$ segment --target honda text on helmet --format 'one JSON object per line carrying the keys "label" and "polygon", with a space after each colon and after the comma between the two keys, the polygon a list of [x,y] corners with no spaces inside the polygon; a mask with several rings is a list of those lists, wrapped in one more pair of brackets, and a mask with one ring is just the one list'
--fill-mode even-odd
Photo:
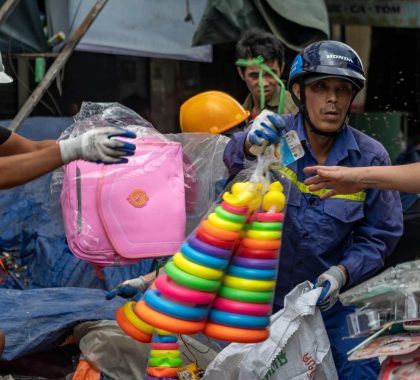
{"label": "honda text on helmet", "polygon": [[[310,119],[307,111],[305,93],[305,85],[315,81],[332,77],[345,79],[353,85],[354,94],[350,104],[352,103],[357,93],[364,87],[365,77],[363,65],[359,56],[350,46],[338,41],[327,40],[314,43],[305,48],[297,55],[292,64],[289,76],[288,88],[292,95],[293,100],[305,118],[313,132],[325,136],[333,136],[339,133],[345,125],[344,120],[342,126],[335,132],[325,132],[321,131],[314,126]],[[292,88],[294,83],[298,83],[300,87],[300,99],[293,93]],[[350,105],[347,113],[350,111]]]}

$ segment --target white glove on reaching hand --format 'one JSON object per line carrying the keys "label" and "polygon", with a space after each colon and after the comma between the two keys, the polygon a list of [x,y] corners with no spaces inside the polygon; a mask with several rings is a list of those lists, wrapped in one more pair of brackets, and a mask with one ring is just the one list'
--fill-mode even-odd
{"label": "white glove on reaching hand", "polygon": [[346,275],[339,267],[335,266],[331,266],[328,270],[320,275],[316,280],[315,287],[323,287],[322,291],[318,301],[319,308],[323,311],[330,309],[337,301],[339,296],[340,289],[346,282]]}
{"label": "white glove on reaching hand", "polygon": [[120,283],[117,287],[117,289],[120,289],[126,287],[131,287],[135,288],[139,291],[143,292],[150,286],[150,282],[146,281],[144,277],[145,276],[139,276],[141,277],[126,280]]}
{"label": "white glove on reaching hand", "polygon": [[99,162],[107,164],[125,163],[129,160],[125,156],[130,156],[134,154],[136,146],[133,144],[113,138],[118,137],[135,138],[136,136],[133,132],[115,127],[104,127],[90,130],[74,138],[59,141],[59,145],[62,159],[65,164],[78,159],[89,161]]}

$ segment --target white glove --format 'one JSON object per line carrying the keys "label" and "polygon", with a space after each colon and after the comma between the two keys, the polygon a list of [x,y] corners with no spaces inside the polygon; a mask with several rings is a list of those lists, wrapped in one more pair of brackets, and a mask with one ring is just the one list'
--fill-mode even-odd
{"label": "white glove", "polygon": [[126,287],[131,287],[135,288],[139,291],[143,292],[150,286],[150,282],[146,281],[144,277],[145,276],[141,276],[133,279],[129,279],[122,282],[117,286],[117,290]]}
{"label": "white glove", "polygon": [[99,162],[107,164],[124,163],[129,160],[123,156],[130,156],[134,154],[136,146],[130,143],[112,138],[117,136],[131,138],[137,137],[133,132],[115,127],[104,127],[90,130],[77,137],[59,141],[59,145],[62,159],[65,164],[78,159],[89,161]]}
{"label": "white glove", "polygon": [[328,270],[320,275],[316,280],[315,287],[323,287],[322,291],[317,303],[322,311],[325,311],[329,309],[337,302],[339,295],[340,290],[342,286],[346,283],[346,275],[339,267],[335,266],[331,266]]}
{"label": "white glove", "polygon": [[255,156],[263,153],[268,145],[280,143],[279,142],[284,132],[285,124],[280,115],[268,110],[263,110],[252,122],[252,124],[246,138],[246,142],[250,145],[249,152]]}

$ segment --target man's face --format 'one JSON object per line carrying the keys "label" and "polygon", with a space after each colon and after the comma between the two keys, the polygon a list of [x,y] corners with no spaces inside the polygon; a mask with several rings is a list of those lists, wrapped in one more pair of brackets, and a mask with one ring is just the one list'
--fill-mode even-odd
{"label": "man's face", "polygon": [[[310,83],[305,86],[306,107],[310,119],[316,128],[325,132],[335,132],[342,126],[354,95],[354,90],[353,86],[350,82],[340,78],[327,78]],[[293,92],[299,96],[299,86],[296,82],[293,86]]]}
{"label": "man's face", "polygon": [[[259,103],[260,96],[259,77],[259,66],[254,65],[252,66],[248,66],[244,68],[238,68],[238,72],[241,77],[245,82],[248,88],[254,101]],[[270,101],[275,93],[278,85],[275,79],[268,73],[264,71],[263,76],[263,82],[265,97],[266,101]],[[271,62],[264,62],[278,77],[280,77],[282,71],[277,61],[273,61]]]}

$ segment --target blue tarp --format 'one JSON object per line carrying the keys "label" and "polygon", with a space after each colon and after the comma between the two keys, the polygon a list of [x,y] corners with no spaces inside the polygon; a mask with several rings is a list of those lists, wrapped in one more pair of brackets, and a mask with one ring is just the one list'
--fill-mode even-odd
{"label": "blue tarp", "polygon": [[[10,360],[33,351],[46,349],[57,336],[55,332],[70,329],[72,324],[78,321],[112,318],[117,305],[104,300],[104,290],[110,290],[125,279],[136,277],[152,271],[154,260],[143,260],[136,264],[122,267],[104,268],[105,280],[99,279],[90,264],[75,257],[68,248],[66,241],[59,202],[59,194],[50,192],[51,173],[29,183],[7,190],[0,191],[0,251],[7,251],[14,257],[19,267],[23,269],[18,279],[11,275],[0,277],[0,328],[6,331],[6,344],[5,359]],[[37,140],[58,138],[61,132],[73,122],[72,118],[34,117],[26,120],[17,132],[23,136]],[[15,331],[17,322],[30,325],[32,333],[24,336]],[[16,293],[5,289],[20,289],[31,289]],[[41,318],[33,319],[34,314],[45,315],[45,321]],[[7,127],[10,121],[2,121],[0,125]],[[24,311],[29,309],[33,311],[29,314]],[[90,301],[95,303],[88,307]]]}

